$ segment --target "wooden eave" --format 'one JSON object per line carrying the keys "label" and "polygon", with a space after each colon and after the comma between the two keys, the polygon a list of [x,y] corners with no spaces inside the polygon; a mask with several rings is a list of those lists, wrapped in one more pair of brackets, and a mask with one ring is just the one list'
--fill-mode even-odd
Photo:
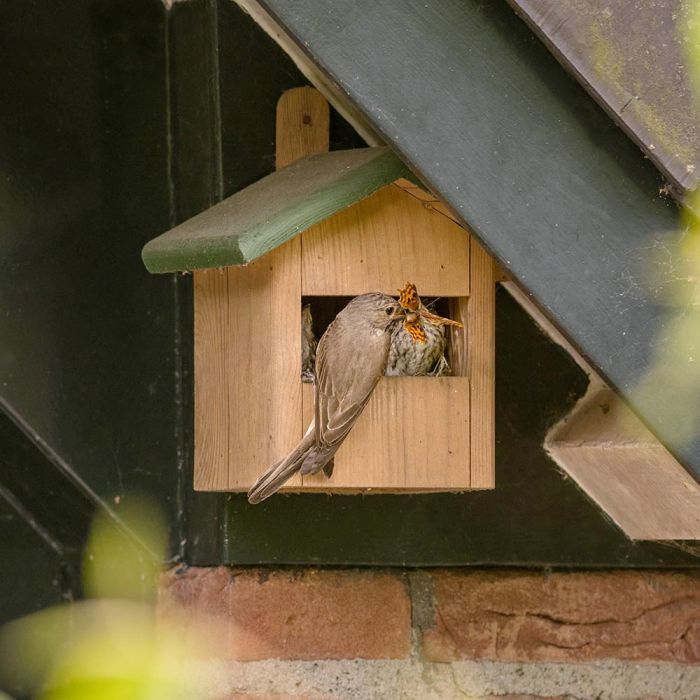
{"label": "wooden eave", "polygon": [[141,254],[146,267],[151,273],[162,273],[247,264],[275,248],[309,227],[368,196],[383,186],[408,174],[404,165],[386,146],[318,154],[304,158],[266,177],[147,243]]}
{"label": "wooden eave", "polygon": [[688,40],[686,23],[689,10],[676,3],[619,3],[607,4],[574,0],[508,0],[553,54],[639,146],[669,180],[674,194],[681,196],[697,187],[700,176],[700,115],[689,69],[692,64],[688,49],[694,42]]}
{"label": "wooden eave", "polygon": [[645,392],[635,392],[654,358],[668,358],[670,372],[684,373],[683,357],[672,329],[679,316],[695,312],[692,308],[670,308],[651,291],[647,274],[650,251],[672,248],[678,237],[678,207],[663,194],[664,182],[659,172],[533,35],[505,2],[483,4],[475,0],[446,0],[440,4],[395,0],[327,4],[320,0],[299,0],[291,5],[280,0],[238,0],[241,5],[265,16],[294,47],[297,63],[306,61],[332,85],[335,99],[351,103],[364,117],[370,131],[392,146],[414,173],[456,213],[544,312],[611,386],[619,391],[646,424],[696,479],[700,479],[700,437],[680,440],[676,428],[677,393],[671,383],[650,377]]}

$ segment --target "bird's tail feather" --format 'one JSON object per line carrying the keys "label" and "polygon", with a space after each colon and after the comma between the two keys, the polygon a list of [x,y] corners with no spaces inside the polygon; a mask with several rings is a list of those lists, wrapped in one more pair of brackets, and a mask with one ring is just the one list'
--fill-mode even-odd
{"label": "bird's tail feather", "polygon": [[310,428],[299,443],[286,458],[274,465],[258,479],[248,492],[248,501],[252,504],[258,503],[272,495],[301,468],[302,464],[315,444],[314,430]]}

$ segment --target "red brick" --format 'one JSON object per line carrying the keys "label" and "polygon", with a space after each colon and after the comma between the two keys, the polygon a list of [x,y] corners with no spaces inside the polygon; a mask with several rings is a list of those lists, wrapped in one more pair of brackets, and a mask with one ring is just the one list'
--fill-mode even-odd
{"label": "red brick", "polygon": [[422,630],[423,651],[428,660],[443,661],[470,658],[484,658],[507,661],[576,661],[606,658],[671,661],[696,664],[700,662],[700,579],[697,574],[678,572],[623,571],[588,573],[477,572],[431,572],[435,598],[433,627]]}
{"label": "red brick", "polygon": [[244,661],[272,658],[297,659],[404,658],[410,654],[411,610],[409,598],[401,578],[392,574],[355,571],[296,570],[232,570],[220,568],[187,569],[184,573],[168,572],[162,579],[159,608],[163,618],[181,607],[193,626],[198,619],[226,626],[225,640],[207,651],[210,655]]}
{"label": "red brick", "polygon": [[181,570],[171,570],[163,574],[160,581],[157,610],[159,622],[166,626],[169,634],[178,634],[187,648],[189,654],[195,657],[208,657],[217,656],[230,645],[230,628],[228,624],[228,612],[230,607],[229,592],[231,577],[230,571],[225,567],[215,568],[189,568]]}
{"label": "red brick", "polygon": [[240,660],[252,660],[268,658],[293,659],[404,658],[410,653],[410,602],[402,581],[394,575],[370,572],[306,570],[302,572],[275,571],[239,572],[234,576],[231,591],[232,608],[231,613],[232,627],[231,657]]}

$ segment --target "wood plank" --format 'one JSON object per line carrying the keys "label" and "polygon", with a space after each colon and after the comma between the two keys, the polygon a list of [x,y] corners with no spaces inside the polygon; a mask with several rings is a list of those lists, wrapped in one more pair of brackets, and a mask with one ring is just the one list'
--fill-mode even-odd
{"label": "wood plank", "polygon": [[677,206],[658,194],[664,183],[657,170],[568,74],[505,3],[483,3],[476,0],[446,0],[438,4],[406,0],[359,0],[329,5],[321,0],[265,0],[265,7],[325,73],[330,75],[419,176],[475,233],[599,372],[628,397],[641,417],[691,472],[700,480],[700,439],[679,439],[673,417],[679,396],[675,387],[661,378],[653,379],[649,392],[633,394],[652,357],[665,357],[674,376],[683,376],[688,353],[673,347],[679,342],[671,331],[680,310],[668,309],[648,287],[649,251],[675,249],[677,224]]}
{"label": "wood plank", "polygon": [[472,235],[470,245],[470,296],[467,308],[467,338],[468,345],[467,360],[468,368],[467,373],[471,380],[471,488],[494,488],[495,484],[495,285],[493,274],[493,260]]}
{"label": "wood plank", "polygon": [[700,487],[613,391],[593,374],[587,393],[550,433],[545,440],[546,450],[563,470],[570,475],[589,497],[601,507],[630,538],[640,540],[700,539]]}
{"label": "wood plank", "polygon": [[557,462],[566,466],[565,470],[579,485],[613,520],[630,538],[637,540],[662,541],[667,540],[700,540],[700,487],[664,447],[571,446],[561,445],[553,449]]}
{"label": "wood plank", "polygon": [[207,270],[194,272],[194,445],[195,455],[194,486],[195,490],[225,490],[228,485],[229,403],[227,384],[227,364],[225,360],[234,350],[228,346],[229,338],[227,331],[228,317],[226,300],[227,296],[228,277],[225,270]]}
{"label": "wood plank", "polygon": [[356,295],[372,290],[393,294],[409,280],[415,283],[423,296],[465,297],[469,292],[469,237],[464,228],[436,212],[395,185],[389,185],[358,203],[317,224],[302,234],[302,287],[304,295]]}
{"label": "wood plank", "polygon": [[314,154],[329,152],[329,104],[315,88],[304,87],[286,91],[278,101],[276,113],[276,167],[278,171],[304,157]]}
{"label": "wood plank", "polygon": [[294,239],[248,266],[227,268],[228,288],[224,303],[228,301],[228,317],[226,326],[228,354],[218,356],[218,361],[226,363],[229,433],[226,490],[246,490],[266,468],[284,457],[300,438],[302,433],[300,365],[301,359],[300,250],[299,239]]}
{"label": "wood plank", "polygon": [[[382,147],[316,154],[303,158],[257,182],[147,243],[142,252],[143,263],[150,272],[159,273],[246,264],[260,257],[319,221],[365,197],[403,174],[406,168],[390,149]],[[302,140],[290,148],[290,153],[302,145]],[[318,143],[309,142],[309,147],[318,147]],[[283,152],[281,162],[289,156]]]}
{"label": "wood plank", "polygon": [[[470,487],[469,464],[469,381],[467,377],[400,377],[382,379],[357,423],[335,457],[335,468],[331,480],[322,475],[304,478],[304,490],[313,491],[461,491]],[[304,414],[309,419],[313,409],[312,386],[304,385]]]}
{"label": "wood plank", "polygon": [[469,345],[468,339],[469,325],[469,315],[468,313],[469,297],[455,297],[449,299],[450,317],[462,323],[463,328],[459,328],[452,326],[448,326],[449,338],[449,354],[448,361],[451,369],[451,373],[456,376],[468,376],[470,369],[468,361]]}

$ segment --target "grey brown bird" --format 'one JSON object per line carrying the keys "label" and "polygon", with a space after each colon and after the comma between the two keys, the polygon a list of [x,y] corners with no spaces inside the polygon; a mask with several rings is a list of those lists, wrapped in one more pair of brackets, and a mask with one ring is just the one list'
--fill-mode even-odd
{"label": "grey brown bird", "polygon": [[399,305],[395,298],[379,293],[369,293],[357,297],[349,302],[328,327],[318,344],[315,369],[315,416],[301,441],[290,454],[260,477],[247,494],[249,502],[258,503],[274,493],[298,471],[303,475],[316,473],[325,468],[328,476],[332,470],[332,459],[365,407],[376,385],[385,371],[394,327],[409,317],[415,319],[416,313]]}
{"label": "grey brown bird", "polygon": [[404,324],[399,324],[393,329],[390,349],[385,376],[439,376],[449,373],[449,366],[445,357],[446,341],[444,325],[422,320],[421,325],[425,336],[424,340],[420,341],[414,338]]}
{"label": "grey brown bird", "polygon": [[436,315],[427,308],[420,299],[415,285],[407,281],[403,289],[399,290],[399,303],[408,312],[405,324],[398,324],[394,327],[387,365],[385,372],[386,376],[439,376],[449,373],[450,369],[445,356],[446,345],[445,326],[450,325],[462,327],[461,323]]}

